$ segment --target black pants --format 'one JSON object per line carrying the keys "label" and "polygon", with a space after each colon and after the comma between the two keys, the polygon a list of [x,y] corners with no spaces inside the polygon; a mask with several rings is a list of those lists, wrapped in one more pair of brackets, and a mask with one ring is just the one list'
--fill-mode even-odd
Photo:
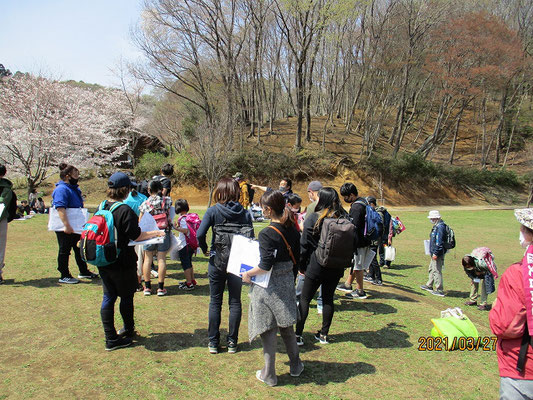
{"label": "black pants", "polygon": [[220,334],[221,312],[223,300],[223,295],[227,282],[228,292],[229,316],[228,332],[227,341],[237,344],[242,312],[241,296],[242,286],[242,280],[237,276],[218,269],[209,262],[208,267],[208,273],[210,289],[210,298],[208,318],[209,320],[208,330],[209,342],[214,345],[218,346],[220,342]]}
{"label": "black pants", "polygon": [[339,282],[341,277],[337,273],[331,276],[325,275],[323,279],[317,280],[311,279],[306,274],[299,304],[299,319],[296,326],[296,335],[301,336],[308,316],[310,302],[313,298],[321,284],[322,286],[322,300],[323,306],[322,323],[322,327],[320,331],[321,335],[327,335],[330,328],[334,312],[334,306],[333,302],[335,289]]}
{"label": "black pants", "polygon": [[391,265],[391,261],[385,261],[385,252],[384,243],[382,242],[380,242],[378,247],[379,251],[380,261],[379,265],[382,266],[387,265],[389,268]]}
{"label": "black pants", "polygon": [[376,253],[370,264],[369,269],[369,275],[373,281],[382,281],[382,277],[380,265],[377,260],[377,256],[378,248],[376,247],[370,247],[372,248],[370,249]]}
{"label": "black pants", "polygon": [[67,234],[63,232],[56,232],[57,239],[59,246],[58,259],[57,257],[58,265],[58,270],[61,274],[61,278],[71,277],[69,269],[69,258],[71,249],[73,250],[76,262],[79,269],[80,275],[85,275],[89,273],[87,265],[81,258],[80,250],[77,245],[77,244],[80,239],[81,235],[73,233],[71,234]]}
{"label": "black pants", "polygon": [[98,268],[102,282],[103,290],[103,299],[101,307],[101,317],[106,340],[113,340],[117,338],[117,334],[114,323],[114,306],[118,296],[120,298],[120,306],[119,306],[125,329],[130,331],[134,330],[134,305],[133,301],[138,283],[136,269],[135,265],[128,267],[117,263],[109,266]]}

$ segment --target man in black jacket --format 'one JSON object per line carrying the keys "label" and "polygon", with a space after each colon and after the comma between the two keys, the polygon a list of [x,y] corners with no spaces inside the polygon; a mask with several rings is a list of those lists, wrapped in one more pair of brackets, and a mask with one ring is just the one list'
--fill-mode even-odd
{"label": "man in black jacket", "polygon": [[[357,187],[352,183],[344,183],[340,189],[340,192],[343,197],[345,202],[351,204],[349,214],[356,228],[356,247],[358,255],[366,254],[367,248],[370,244],[364,235],[367,201],[363,198],[359,197]],[[363,289],[364,267],[361,258],[356,256],[354,263],[350,271],[350,275],[345,283],[339,285],[336,289],[343,291],[348,292],[348,296],[354,299],[364,299],[368,297]],[[356,290],[352,291],[352,283],[355,278],[356,284]]]}

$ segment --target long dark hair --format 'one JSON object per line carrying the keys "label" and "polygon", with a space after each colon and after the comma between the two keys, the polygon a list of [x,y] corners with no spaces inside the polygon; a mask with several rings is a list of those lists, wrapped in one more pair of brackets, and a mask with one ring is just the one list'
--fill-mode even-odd
{"label": "long dark hair", "polygon": [[340,217],[346,214],[346,212],[341,205],[339,196],[336,190],[330,187],[321,188],[318,194],[319,199],[316,207],[315,212],[319,213],[319,217],[314,227],[315,232],[319,231],[322,225],[324,218],[335,217]]}
{"label": "long dark hair", "polygon": [[214,200],[218,203],[224,204],[233,201],[238,201],[240,196],[240,188],[238,183],[234,179],[227,177],[223,177],[225,178],[220,179],[215,190],[214,195]]}
{"label": "long dark hair", "polygon": [[269,191],[264,193],[261,198],[260,201],[261,206],[265,206],[269,207],[279,220],[284,227],[289,228],[294,225],[294,218],[292,213],[286,206],[285,199],[282,193],[276,190],[277,191]]}

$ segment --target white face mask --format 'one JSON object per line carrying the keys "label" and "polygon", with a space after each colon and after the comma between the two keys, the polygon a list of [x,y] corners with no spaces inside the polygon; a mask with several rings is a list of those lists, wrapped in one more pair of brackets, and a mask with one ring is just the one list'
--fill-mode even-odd
{"label": "white face mask", "polygon": [[523,234],[521,230],[520,232],[519,239],[520,244],[523,248],[527,248],[531,242],[527,242],[526,239]]}

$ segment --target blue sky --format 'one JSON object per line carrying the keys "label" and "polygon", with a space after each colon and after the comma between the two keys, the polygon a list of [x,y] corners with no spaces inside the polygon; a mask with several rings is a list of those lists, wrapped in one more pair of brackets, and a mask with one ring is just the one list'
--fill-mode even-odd
{"label": "blue sky", "polygon": [[65,80],[71,79],[111,86],[118,80],[108,69],[115,68],[121,56],[127,60],[137,59],[139,55],[130,40],[130,29],[140,18],[141,0],[0,0],[0,63],[12,71],[34,72],[45,71],[48,75]]}

